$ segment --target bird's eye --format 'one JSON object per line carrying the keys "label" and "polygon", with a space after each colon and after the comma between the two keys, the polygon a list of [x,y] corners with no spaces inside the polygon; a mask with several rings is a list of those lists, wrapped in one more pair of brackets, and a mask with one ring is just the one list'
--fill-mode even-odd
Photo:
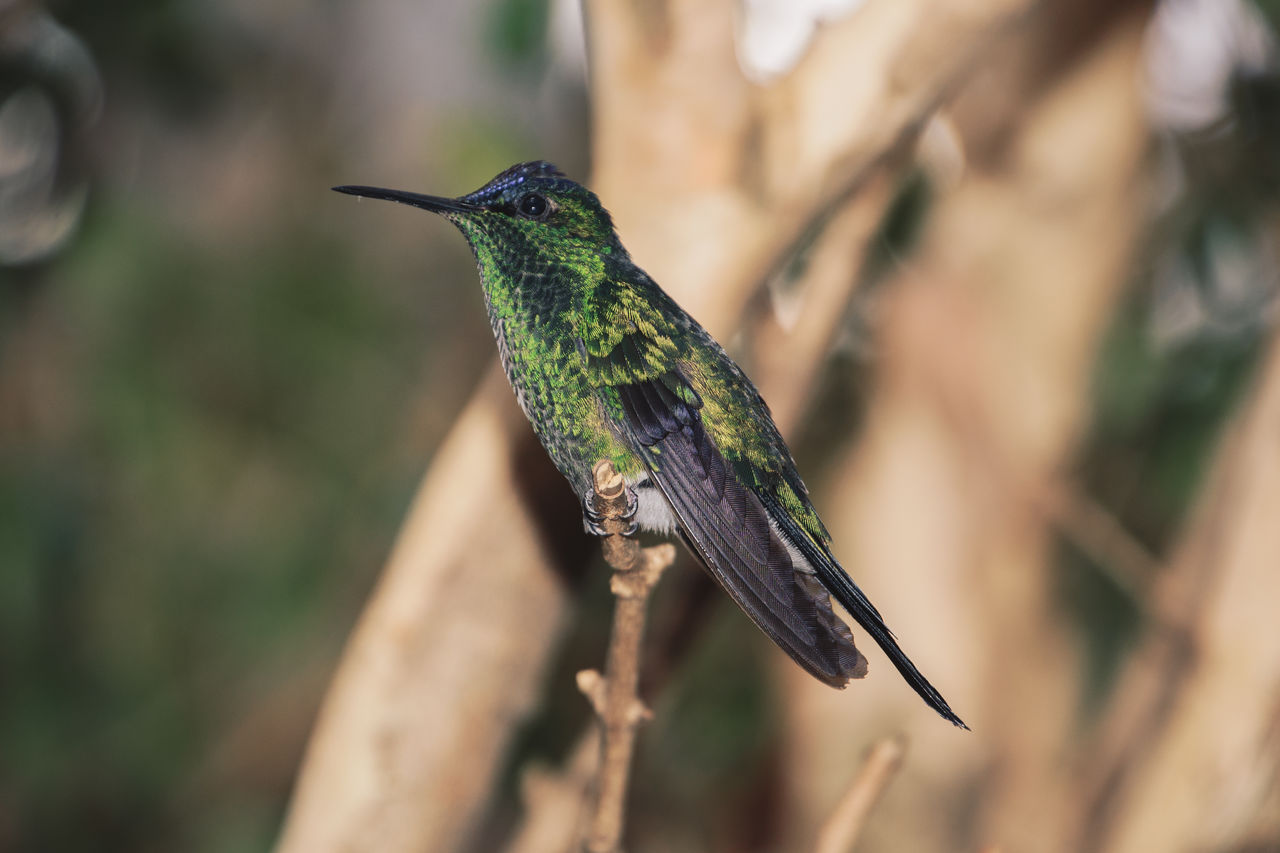
{"label": "bird's eye", "polygon": [[536,193],[528,193],[519,199],[517,207],[518,213],[523,217],[530,219],[540,219],[545,217],[549,209],[548,200],[543,196]]}

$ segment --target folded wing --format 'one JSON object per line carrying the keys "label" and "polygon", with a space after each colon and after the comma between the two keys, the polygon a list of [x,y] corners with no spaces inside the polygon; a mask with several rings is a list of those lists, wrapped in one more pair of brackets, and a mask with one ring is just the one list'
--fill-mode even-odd
{"label": "folded wing", "polygon": [[866,673],[866,660],[856,648],[848,628],[832,611],[827,591],[793,546],[789,548],[760,498],[738,479],[707,433],[701,421],[696,398],[677,373],[670,372],[658,378],[615,386],[627,426],[653,481],[671,504],[686,544],[749,617],[806,670],[829,685],[839,686]]}

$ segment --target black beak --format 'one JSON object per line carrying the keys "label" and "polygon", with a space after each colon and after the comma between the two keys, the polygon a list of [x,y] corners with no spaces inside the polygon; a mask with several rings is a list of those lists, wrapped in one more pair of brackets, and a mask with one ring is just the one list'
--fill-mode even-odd
{"label": "black beak", "polygon": [[470,213],[480,210],[478,206],[454,199],[419,194],[410,192],[363,186],[344,185],[331,188],[337,192],[367,198],[392,201],[401,203],[437,213]]}

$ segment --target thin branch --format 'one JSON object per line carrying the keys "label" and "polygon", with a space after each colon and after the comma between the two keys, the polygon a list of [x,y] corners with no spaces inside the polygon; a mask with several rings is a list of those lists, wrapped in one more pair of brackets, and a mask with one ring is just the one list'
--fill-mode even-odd
{"label": "thin branch", "polygon": [[[1108,577],[1136,601],[1145,601],[1147,591],[1160,572],[1160,561],[1125,526],[1116,516],[1081,489],[1078,483],[1067,481],[1049,485],[1047,494],[1027,495],[1033,505],[1043,510],[1050,521],[1065,538],[1091,558]],[[1165,625],[1176,624],[1177,616],[1157,610],[1152,615]],[[1154,600],[1151,605],[1156,608],[1162,603]]]}
{"label": "thin branch", "polygon": [[792,288],[799,298],[798,310],[790,323],[782,323],[775,310],[759,324],[754,345],[759,354],[752,374],[770,406],[775,422],[784,435],[790,434],[799,422],[814,385],[849,308],[869,246],[893,198],[898,170],[892,168],[876,171],[862,192],[844,201],[810,250],[806,270]]}
{"label": "thin branch", "polygon": [[611,589],[617,599],[604,677],[592,669],[578,673],[578,686],[589,699],[601,723],[601,755],[597,796],[584,848],[592,853],[611,853],[618,850],[624,823],[626,795],[637,727],[652,715],[636,694],[647,605],[650,594],[664,570],[674,561],[675,550],[669,543],[642,549],[636,540],[625,533],[629,525],[625,518],[627,502],[624,480],[607,460],[600,460],[593,469],[595,510],[603,517],[602,526],[610,534],[601,541],[605,558],[613,570]]}
{"label": "thin branch", "polygon": [[846,853],[853,850],[872,809],[902,764],[905,754],[907,742],[903,735],[881,738],[870,749],[860,769],[821,831],[814,853]]}
{"label": "thin branch", "polygon": [[526,768],[522,774],[520,787],[525,816],[506,849],[508,853],[562,853],[573,848],[576,842],[585,832],[585,815],[584,802],[597,772],[598,760],[598,744],[585,734],[578,739],[562,769],[553,770],[541,764]]}

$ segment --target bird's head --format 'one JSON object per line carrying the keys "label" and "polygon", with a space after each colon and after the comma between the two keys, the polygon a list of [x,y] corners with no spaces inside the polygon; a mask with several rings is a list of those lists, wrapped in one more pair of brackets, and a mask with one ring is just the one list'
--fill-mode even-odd
{"label": "bird's head", "polygon": [[608,255],[625,257],[609,215],[593,192],[570,179],[549,162],[537,161],[513,165],[473,192],[454,199],[364,186],[338,186],[335,191],[362,197],[395,201],[438,213],[453,222],[468,239],[483,267],[491,261],[501,268],[513,263],[525,266],[530,261],[578,263],[586,257]]}

